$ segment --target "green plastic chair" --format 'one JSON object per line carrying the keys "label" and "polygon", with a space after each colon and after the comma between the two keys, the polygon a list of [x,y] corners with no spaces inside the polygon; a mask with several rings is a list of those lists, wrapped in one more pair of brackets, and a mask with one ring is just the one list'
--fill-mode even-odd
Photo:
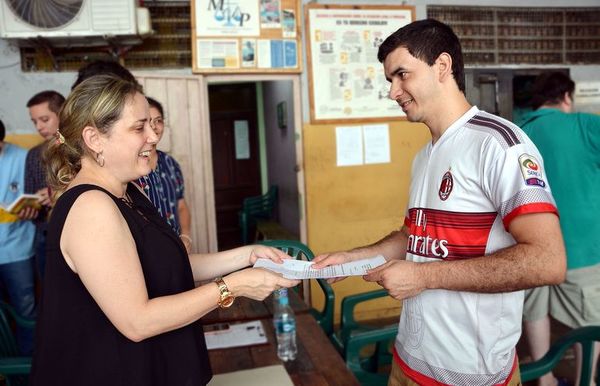
{"label": "green plastic chair", "polygon": [[[321,311],[313,308],[310,311],[326,334],[329,337],[333,332],[334,309],[335,299],[334,291],[326,280],[322,279],[316,279],[320,287],[324,294],[325,300],[324,308]],[[296,259],[301,259],[304,257],[309,261],[313,260],[314,256],[313,252],[304,244],[295,240],[264,240],[259,242],[260,244],[277,248]]]}
{"label": "green plastic chair", "polygon": [[16,314],[13,308],[6,303],[0,301],[0,373],[5,379],[7,386],[26,385],[31,368],[31,357],[26,357],[20,356],[18,347],[12,327],[13,322],[21,327],[34,329],[35,321],[25,319]]}
{"label": "green plastic chair", "polygon": [[249,243],[249,234],[251,229],[255,229],[257,220],[264,220],[272,218],[274,209],[278,198],[278,187],[274,185],[269,188],[266,194],[259,196],[248,197],[243,200],[242,209],[238,212],[239,219],[239,223],[241,230],[241,240],[244,246]]}
{"label": "green plastic chair", "polygon": [[[340,329],[331,336],[332,343],[344,358],[348,366],[361,381],[363,385],[386,385],[389,374],[378,372],[383,365],[390,364],[393,359],[389,348],[397,336],[398,324],[396,320],[393,324],[382,326],[376,326],[359,322],[355,319],[354,314],[356,306],[361,303],[388,296],[388,291],[380,289],[348,296],[342,300]],[[371,351],[366,354],[360,351],[367,345],[373,346]]]}
{"label": "green plastic chair", "polygon": [[382,289],[347,296],[342,300],[341,309],[341,320],[339,329],[332,337],[332,341],[334,345],[342,355],[344,353],[347,340],[353,334],[360,332],[375,330],[382,328],[380,327],[358,322],[354,316],[356,306],[361,303],[379,298],[388,296],[388,292]]}
{"label": "green plastic chair", "polygon": [[[397,334],[398,325],[391,325],[385,327],[368,331],[356,332],[352,333],[346,340],[344,348],[344,355],[347,367],[352,371],[362,386],[387,386],[389,378],[389,369],[385,369],[381,373],[381,366],[390,363],[391,359],[385,361],[381,361],[382,357],[381,352],[383,347],[388,353],[390,342],[394,341]],[[360,354],[366,346],[375,346],[375,351],[370,355]]]}
{"label": "green plastic chair", "polygon": [[524,382],[534,380],[551,371],[559,362],[567,349],[576,343],[581,343],[582,347],[582,361],[580,386],[586,386],[590,384],[592,371],[593,349],[594,343],[600,340],[600,326],[588,326],[572,330],[565,334],[552,344],[548,352],[542,358],[537,361],[520,365],[521,379]]}

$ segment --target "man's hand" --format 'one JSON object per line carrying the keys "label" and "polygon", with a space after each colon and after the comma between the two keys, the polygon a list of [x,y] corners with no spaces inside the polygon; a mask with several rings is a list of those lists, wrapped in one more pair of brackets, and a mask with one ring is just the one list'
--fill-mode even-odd
{"label": "man's hand", "polygon": [[377,283],[388,291],[389,295],[397,300],[401,300],[415,296],[425,290],[424,281],[421,277],[422,268],[427,264],[419,264],[404,260],[393,260],[369,271],[367,275],[363,276],[364,280]]}
{"label": "man's hand", "polygon": [[[317,269],[321,269],[331,265],[335,265],[342,264],[349,262],[353,260],[351,253],[346,251],[336,252],[328,253],[317,256],[313,259],[313,264],[310,268]],[[328,283],[333,283],[344,279],[347,277],[336,277],[327,279]]]}

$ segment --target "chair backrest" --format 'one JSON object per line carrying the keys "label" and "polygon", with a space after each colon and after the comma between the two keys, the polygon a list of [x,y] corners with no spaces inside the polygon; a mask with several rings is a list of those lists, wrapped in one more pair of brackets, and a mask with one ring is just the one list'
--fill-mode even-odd
{"label": "chair backrest", "polygon": [[[381,363],[382,353],[389,352],[388,345],[393,342],[397,334],[398,326],[394,325],[368,331],[357,332],[348,337],[344,347],[343,355],[345,359],[347,367],[352,371],[362,385],[375,386],[387,386],[390,372],[380,372]],[[369,356],[363,356],[364,348],[375,344],[374,353]]]}
{"label": "chair backrest", "polygon": [[341,306],[341,313],[340,334],[343,342],[355,329],[361,329],[360,323],[357,322],[354,315],[355,309],[358,304],[380,298],[385,298],[389,296],[388,290],[380,289],[346,296],[342,301]]}
{"label": "chair backrest", "polygon": [[14,357],[19,355],[19,351],[11,323],[13,320],[22,319],[18,317],[12,307],[4,302],[0,302],[0,358]]}
{"label": "chair backrest", "polygon": [[13,308],[9,305],[0,301],[0,374],[7,386],[24,386],[28,384],[28,375],[31,370],[31,357],[26,357],[20,356],[18,347],[14,333],[14,327],[19,326],[19,327],[33,329],[36,321],[24,319],[16,314]]}
{"label": "chair backrest", "polygon": [[274,209],[277,202],[278,192],[278,187],[274,185],[269,188],[269,190],[263,195],[250,197],[243,199],[242,211],[246,213],[250,220],[258,218],[271,218]]}
{"label": "chair backrest", "polygon": [[[312,309],[311,312],[328,337],[333,333],[333,326],[334,312],[335,296],[330,284],[325,279],[317,279],[317,282],[323,292],[325,299],[323,310]],[[305,257],[307,261],[312,261],[314,258],[314,254],[307,245],[295,240],[262,240],[259,244],[270,246],[281,250],[295,259],[302,259]]]}
{"label": "chair backrest", "polygon": [[255,226],[257,219],[270,219],[273,215],[273,211],[276,205],[278,196],[278,187],[274,184],[264,195],[258,196],[248,197],[243,200],[242,208],[239,212],[239,224],[241,231],[241,241],[245,246],[249,241],[249,234],[251,229]]}
{"label": "chair backrest", "polygon": [[557,365],[567,349],[575,343],[580,343],[582,346],[582,352],[581,375],[580,385],[589,385],[591,379],[594,350],[594,343],[600,340],[600,326],[588,326],[575,329],[564,335],[551,345],[550,350],[540,359],[534,362],[522,364],[520,368],[522,382],[534,380],[549,372]]}

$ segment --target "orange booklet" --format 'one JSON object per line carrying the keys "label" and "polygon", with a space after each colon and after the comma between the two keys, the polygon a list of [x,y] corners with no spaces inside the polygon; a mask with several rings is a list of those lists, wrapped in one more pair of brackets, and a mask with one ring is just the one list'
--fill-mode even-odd
{"label": "orange booklet", "polygon": [[18,214],[23,208],[27,207],[31,207],[37,210],[41,209],[41,205],[40,202],[41,196],[34,194],[21,194],[18,198],[11,203],[5,206],[4,204],[0,204],[0,208],[9,213],[14,214]]}

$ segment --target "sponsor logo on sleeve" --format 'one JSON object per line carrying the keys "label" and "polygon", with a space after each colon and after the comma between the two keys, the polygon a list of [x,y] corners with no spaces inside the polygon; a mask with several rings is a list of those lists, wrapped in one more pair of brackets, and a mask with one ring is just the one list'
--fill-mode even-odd
{"label": "sponsor logo on sleeve", "polygon": [[533,156],[526,154],[522,154],[518,159],[520,167],[521,172],[523,176],[524,180],[527,185],[534,185],[542,187],[547,186],[543,178],[542,170],[539,162]]}

